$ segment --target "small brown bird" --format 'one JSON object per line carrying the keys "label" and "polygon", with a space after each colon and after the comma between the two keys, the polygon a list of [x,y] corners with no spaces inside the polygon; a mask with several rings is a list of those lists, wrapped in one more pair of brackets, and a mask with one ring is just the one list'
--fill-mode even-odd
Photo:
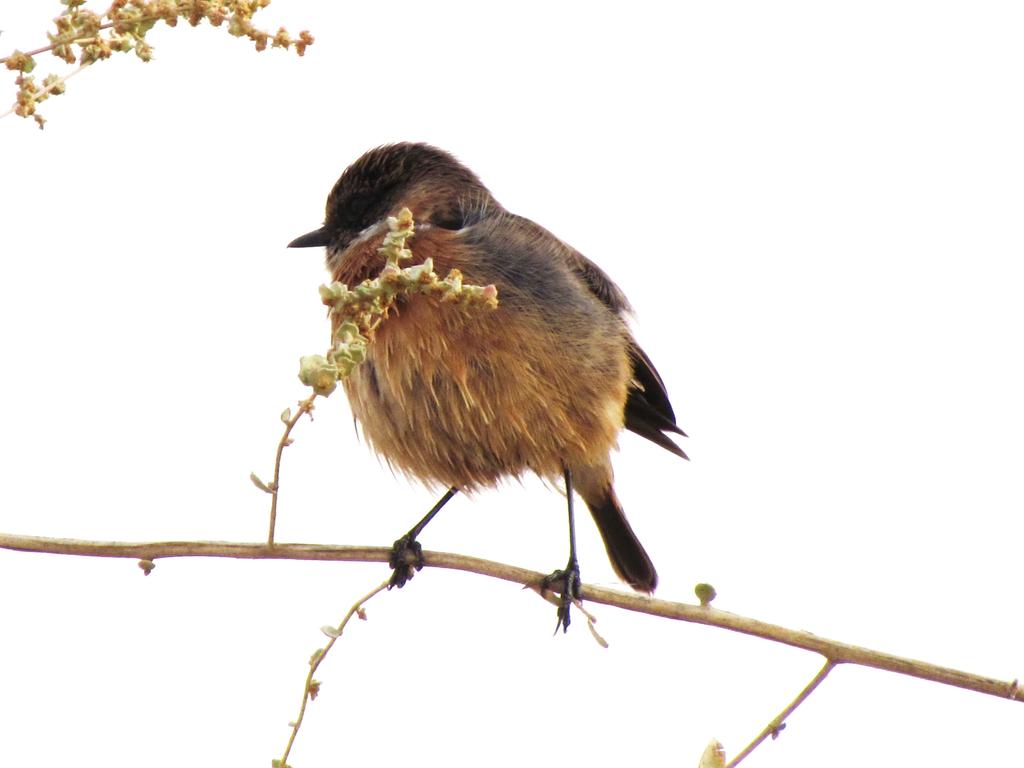
{"label": "small brown bird", "polygon": [[409,207],[417,226],[410,245],[418,261],[431,257],[439,275],[457,267],[468,283],[496,285],[500,306],[494,311],[466,310],[420,295],[405,297],[375,333],[365,361],[343,382],[355,417],[373,448],[398,470],[427,484],[442,484],[450,488],[421,522],[395,543],[391,560],[394,586],[402,586],[413,573],[407,554],[421,567],[418,534],[455,492],[494,486],[501,478],[531,471],[548,480],[564,478],[569,511],[570,554],[567,567],[550,575],[545,585],[560,584],[559,625],[567,629],[572,598],[580,596],[572,502],[574,489],[589,507],[616,573],[636,591],[651,593],[658,583],[655,568],[625,517],[615,493],[610,455],[623,426],[681,457],[687,456],[665,433],[684,434],[678,426],[661,377],[629,331],[624,316],[631,310],[623,293],[600,268],[536,223],[504,210],[473,172],[446,152],[425,144],[401,143],[371,149],[343,172],[327,199],[325,225],[291,242],[290,247],[324,246],[332,279],[351,285],[376,276],[384,264],[378,248],[387,229],[386,219]]}

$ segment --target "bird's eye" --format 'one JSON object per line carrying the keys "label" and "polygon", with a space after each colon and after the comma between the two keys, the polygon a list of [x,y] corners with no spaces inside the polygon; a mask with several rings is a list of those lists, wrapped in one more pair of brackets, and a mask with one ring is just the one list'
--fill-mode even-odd
{"label": "bird's eye", "polygon": [[456,231],[464,228],[465,224],[464,216],[458,211],[438,211],[429,217],[429,223],[435,226],[443,229]]}

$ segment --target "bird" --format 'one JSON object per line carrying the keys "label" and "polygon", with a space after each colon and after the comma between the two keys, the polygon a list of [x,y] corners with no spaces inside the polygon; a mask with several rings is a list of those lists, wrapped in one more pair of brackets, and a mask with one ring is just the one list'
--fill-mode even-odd
{"label": "bird", "polygon": [[624,427],[683,459],[689,458],[670,435],[683,436],[661,376],[630,330],[631,307],[624,293],[601,268],[543,227],[502,207],[475,173],[449,153],[426,143],[400,142],[370,149],[345,169],[328,195],[323,226],[289,242],[292,248],[324,247],[331,279],[351,286],[379,274],[384,258],[378,250],[391,218],[407,207],[416,223],[409,245],[418,260],[432,259],[439,274],[458,268],[467,283],[495,285],[499,304],[493,312],[457,307],[426,295],[400,296],[392,314],[374,330],[364,361],[343,382],[353,415],[369,445],[395,470],[428,486],[448,488],[439,501],[391,550],[392,586],[402,587],[423,564],[418,534],[457,492],[472,493],[532,472],[552,484],[564,481],[569,521],[569,560],[541,584],[560,593],[556,631],[569,629],[571,603],[581,595],[573,497],[577,492],[589,509],[616,574],[635,591],[652,594],[659,580],[653,562],[631,527],[614,490],[611,454]]}

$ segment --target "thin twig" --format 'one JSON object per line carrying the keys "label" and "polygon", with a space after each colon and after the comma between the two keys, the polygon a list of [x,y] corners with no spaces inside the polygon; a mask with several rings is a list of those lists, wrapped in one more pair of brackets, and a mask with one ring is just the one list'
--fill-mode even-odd
{"label": "thin twig", "polygon": [[[22,52],[27,56],[31,57],[54,50],[60,44],[73,45],[83,41],[87,38],[71,38],[57,42],[28,51]],[[105,30],[115,26],[115,22],[108,22],[95,28],[98,30]],[[106,16],[114,9],[110,7],[101,14],[97,14],[101,18]],[[0,65],[4,64],[9,60],[10,56],[0,57]],[[140,16],[140,21],[148,21],[153,19],[141,18]]]}
{"label": "thin twig", "polygon": [[[37,91],[33,92],[33,96],[37,99],[50,93],[65,83],[72,77],[78,74],[91,65],[92,61],[82,64],[65,76],[58,77]],[[0,119],[4,118],[14,113],[17,105],[5,112],[0,114]]]}
{"label": "thin twig", "polygon": [[[35,56],[52,50],[56,47],[57,43],[52,43],[52,44],[28,51],[22,52],[27,56],[33,57]],[[0,57],[0,65],[4,64],[12,57],[8,56]],[[73,40],[68,42],[74,43]]]}
{"label": "thin twig", "polygon": [[305,683],[303,697],[298,716],[291,724],[291,732],[282,756],[279,761],[274,761],[275,766],[287,767],[287,760],[299,730],[303,722],[307,704],[316,694],[314,690],[314,674],[321,663],[343,632],[350,619],[357,614],[363,619],[362,606],[372,598],[389,586],[390,582],[390,577],[353,604],[336,628],[332,628],[332,633],[328,642],[323,648],[316,650],[310,660],[310,668]]}
{"label": "thin twig", "polygon": [[[31,57],[54,50],[59,45],[73,45],[87,43],[94,38],[83,37],[77,38],[69,38],[65,40],[60,40],[33,50],[22,52],[27,56]],[[115,27],[117,22],[111,21],[96,26],[95,31],[103,31]],[[157,15],[141,15],[134,21],[144,23],[158,19]],[[104,18],[114,11],[113,4],[101,13],[96,14],[98,18]],[[0,65],[4,64],[9,60],[10,56],[0,57]],[[69,15],[66,12],[57,17]],[[87,65],[83,64],[76,72]]]}
{"label": "thin twig", "polygon": [[[27,56],[33,57],[53,50],[59,45],[75,45],[88,44],[97,38],[83,36],[81,37],[69,37],[32,50],[23,52]],[[144,13],[130,19],[133,25],[141,25],[165,19],[163,14],[157,13]],[[116,27],[122,22],[113,20],[99,24],[92,29],[96,31],[104,31]],[[116,8],[112,5],[104,11],[94,14],[98,18],[107,18]],[[0,65],[4,64],[9,60],[10,56],[0,57]],[[66,12],[61,14],[57,18],[70,15]]]}
{"label": "thin twig", "polygon": [[[1024,699],[1017,680],[1004,681],[832,640],[804,631],[791,629],[706,606],[674,602],[590,585],[582,585],[582,600],[671,619],[718,627],[818,653],[836,664],[847,663],[879,669],[1015,701]],[[191,556],[260,559],[388,562],[391,548],[302,544],[268,544],[200,541],[129,543],[125,542],[102,542],[0,534],[0,548],[30,552],[153,560],[162,557],[186,557]],[[439,552],[423,552],[425,566],[460,570],[505,580],[539,590],[545,574],[523,568],[468,556]]]}
{"label": "thin twig", "polygon": [[291,444],[290,434],[292,430],[303,415],[312,412],[317,394],[315,393],[308,398],[299,402],[297,412],[285,421],[285,429],[276,451],[273,479],[268,487],[271,497],[271,504],[267,543],[269,547],[274,545],[274,539],[276,523],[280,472],[283,452],[286,447]]}
{"label": "thin twig", "polygon": [[817,687],[827,676],[836,665],[835,661],[827,660],[823,667],[804,689],[799,693],[795,699],[774,718],[748,746],[727,763],[726,768],[733,768],[737,765],[752,752],[768,737],[776,738],[784,727],[785,721],[792,713]]}
{"label": "thin twig", "polygon": [[587,620],[588,628],[595,641],[603,648],[607,649],[609,645],[605,638],[597,631],[596,626],[597,618],[584,607],[582,600],[576,599],[572,601],[574,605]]}

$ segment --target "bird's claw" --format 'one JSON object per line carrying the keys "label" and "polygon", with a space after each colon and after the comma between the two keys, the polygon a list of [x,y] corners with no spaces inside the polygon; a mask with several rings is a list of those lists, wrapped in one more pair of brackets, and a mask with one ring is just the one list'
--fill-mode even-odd
{"label": "bird's claw", "polygon": [[407,534],[395,541],[391,550],[388,562],[393,571],[388,587],[389,590],[396,587],[401,588],[414,576],[415,572],[422,569],[424,564],[421,544]]}
{"label": "bird's claw", "polygon": [[568,563],[565,569],[557,570],[545,577],[540,585],[543,591],[558,591],[560,595],[555,633],[561,628],[564,634],[571,623],[570,610],[574,601],[582,598],[580,570],[578,563],[574,560]]}

